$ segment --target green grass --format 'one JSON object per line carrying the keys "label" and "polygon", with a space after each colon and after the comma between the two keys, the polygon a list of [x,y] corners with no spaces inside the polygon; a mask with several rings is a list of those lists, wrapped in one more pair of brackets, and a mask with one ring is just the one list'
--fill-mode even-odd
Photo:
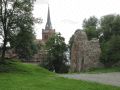
{"label": "green grass", "polygon": [[88,70],[90,71],[84,72],[87,73],[105,73],[116,72],[120,72],[120,67],[113,67],[109,68],[95,68]]}
{"label": "green grass", "polygon": [[[42,68],[35,65],[29,64],[24,64],[17,62],[13,62],[13,63],[6,65],[0,65],[1,72],[0,73],[0,90],[120,90],[120,87],[118,87],[107,85],[103,85],[101,84],[88,82],[84,81],[69,79],[64,78],[60,77],[59,77],[55,74],[48,71]],[[7,72],[4,71],[8,70],[7,71]]]}

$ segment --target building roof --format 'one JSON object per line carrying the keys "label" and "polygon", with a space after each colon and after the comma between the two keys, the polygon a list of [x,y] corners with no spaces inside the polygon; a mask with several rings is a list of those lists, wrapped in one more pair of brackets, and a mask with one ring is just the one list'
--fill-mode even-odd
{"label": "building roof", "polygon": [[50,10],[48,5],[48,9],[47,22],[45,28],[45,30],[49,30],[47,29],[51,30],[52,28],[51,20],[50,15]]}

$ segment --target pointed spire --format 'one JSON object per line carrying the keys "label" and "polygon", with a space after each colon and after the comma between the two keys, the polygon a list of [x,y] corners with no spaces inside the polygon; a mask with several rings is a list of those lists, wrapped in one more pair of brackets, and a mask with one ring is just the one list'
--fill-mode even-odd
{"label": "pointed spire", "polygon": [[47,22],[45,28],[46,30],[51,29],[52,29],[51,19],[50,16],[50,11],[49,6],[48,4],[48,9]]}

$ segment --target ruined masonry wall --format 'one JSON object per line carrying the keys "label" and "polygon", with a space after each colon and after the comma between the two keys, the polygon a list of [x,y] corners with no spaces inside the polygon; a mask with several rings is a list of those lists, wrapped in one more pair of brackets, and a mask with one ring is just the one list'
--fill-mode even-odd
{"label": "ruined masonry wall", "polygon": [[100,48],[99,41],[96,39],[94,39],[90,41],[88,41],[87,36],[85,32],[81,30],[77,30],[74,35],[73,46],[72,44],[71,55],[71,72],[78,72],[87,70],[94,67],[99,67],[100,65],[99,59],[101,51]]}

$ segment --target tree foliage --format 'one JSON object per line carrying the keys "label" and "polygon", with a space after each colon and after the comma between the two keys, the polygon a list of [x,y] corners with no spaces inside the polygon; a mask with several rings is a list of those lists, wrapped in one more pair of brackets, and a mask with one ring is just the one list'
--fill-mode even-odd
{"label": "tree foliage", "polygon": [[33,5],[34,0],[0,0],[0,33],[3,38],[3,42],[2,55],[2,59],[3,61],[5,56],[6,46],[7,42],[15,42],[16,39],[15,38],[21,30],[28,30],[28,32],[31,32],[32,27],[33,23],[33,17],[32,13]]}
{"label": "tree foliage", "polygon": [[120,56],[119,58],[120,52],[120,41],[119,43],[120,39],[120,17],[119,15],[115,15],[111,14],[112,15],[107,15],[102,17],[100,21],[100,33],[102,34],[99,38],[101,46],[102,53],[101,58],[101,60],[106,67],[109,67],[120,61]]}
{"label": "tree foliage", "polygon": [[38,48],[37,45],[34,40],[35,40],[34,35],[31,30],[31,32],[29,32],[26,30],[21,30],[15,38],[15,42],[10,42],[12,43],[11,46],[13,43],[13,48],[15,48],[16,53],[17,53],[19,58],[25,60],[23,59],[27,60],[30,60],[35,53],[37,53]]}
{"label": "tree foliage", "polygon": [[67,51],[67,47],[65,43],[64,39],[61,35],[60,33],[58,34],[53,35],[53,36],[48,40],[46,44],[46,48],[48,52],[48,61],[47,59],[48,63],[47,65],[49,70],[54,71],[54,69],[56,73],[61,73],[69,71],[65,69],[67,69],[67,68],[66,64],[67,60],[65,52]]}
{"label": "tree foliage", "polygon": [[98,36],[97,30],[98,20],[95,16],[93,16],[88,19],[84,19],[83,24],[83,31],[84,29],[87,35],[89,40],[91,40],[93,38],[97,38]]}
{"label": "tree foliage", "polygon": [[104,43],[101,44],[103,44],[102,49],[102,55],[101,60],[104,64],[106,67],[110,67],[119,61],[120,61],[120,35],[114,36],[116,35],[112,36],[110,40],[108,42]]}
{"label": "tree foliage", "polygon": [[116,35],[120,35],[120,26],[119,28],[120,24],[120,16],[118,15],[114,15],[110,14],[110,15],[103,16],[100,21],[100,31],[102,34],[102,36],[100,38],[101,41],[109,41],[111,38],[111,36]]}
{"label": "tree foliage", "polygon": [[70,60],[71,58],[71,51],[74,41],[74,36],[73,34],[70,38],[68,46],[70,55]]}

